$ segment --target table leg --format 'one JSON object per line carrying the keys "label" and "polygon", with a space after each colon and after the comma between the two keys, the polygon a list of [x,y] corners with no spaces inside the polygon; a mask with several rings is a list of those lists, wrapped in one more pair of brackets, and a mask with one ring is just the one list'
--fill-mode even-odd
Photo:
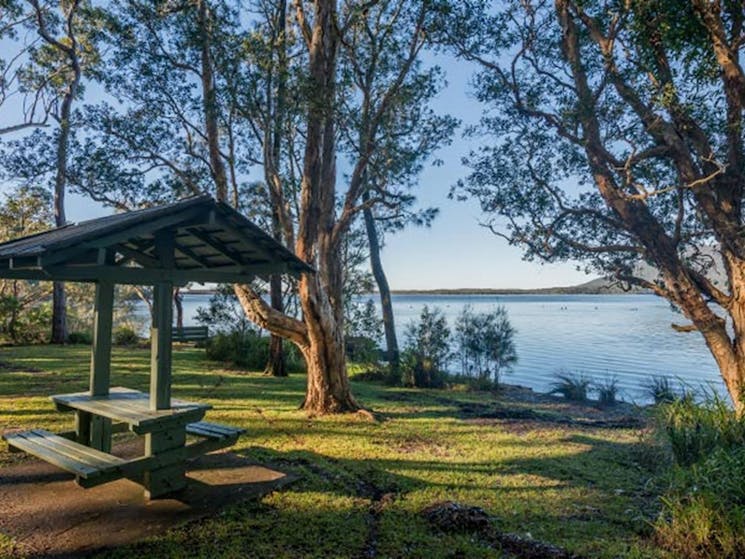
{"label": "table leg", "polygon": [[109,453],[111,448],[112,423],[110,419],[95,415],[79,410],[76,413],[75,429],[76,433],[76,441],[80,443],[98,450]]}
{"label": "table leg", "polygon": [[107,453],[111,453],[111,447],[112,423],[110,419],[99,416],[94,416],[91,418],[90,429],[90,446],[95,449],[100,450]]}
{"label": "table leg", "polygon": [[91,425],[91,414],[87,412],[76,410],[75,419],[76,442],[81,444],[88,445],[90,441]]}
{"label": "table leg", "polygon": [[146,498],[153,499],[167,495],[184,489],[187,484],[186,476],[185,451],[186,433],[184,425],[146,435],[146,456],[155,456],[164,452],[170,454],[183,448],[183,459],[162,468],[145,471],[143,480]]}

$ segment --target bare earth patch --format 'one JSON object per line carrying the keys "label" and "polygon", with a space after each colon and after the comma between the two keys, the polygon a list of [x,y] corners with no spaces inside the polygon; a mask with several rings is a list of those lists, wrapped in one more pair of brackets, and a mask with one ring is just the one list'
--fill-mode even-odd
{"label": "bare earth patch", "polygon": [[251,498],[259,498],[293,481],[294,477],[258,464],[229,452],[204,455],[189,464],[189,484],[186,490],[174,498],[145,501],[141,485],[125,479],[86,490],[76,486],[71,475],[41,461],[32,460],[0,470],[0,531],[15,538],[17,556],[62,558],[84,556],[99,550],[130,544],[158,535],[175,526],[213,515],[227,505]]}

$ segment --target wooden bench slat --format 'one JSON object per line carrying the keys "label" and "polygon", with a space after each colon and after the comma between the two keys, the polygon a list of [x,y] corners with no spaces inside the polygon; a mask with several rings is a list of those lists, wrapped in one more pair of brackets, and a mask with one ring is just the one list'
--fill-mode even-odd
{"label": "wooden bench slat", "polygon": [[245,429],[239,428],[213,423],[201,421],[186,425],[186,433],[212,439],[223,439],[232,437],[236,437],[245,432]]}
{"label": "wooden bench slat", "polygon": [[238,430],[231,427],[213,423],[203,421],[190,424],[189,427],[193,427],[202,431],[214,433],[218,435],[224,436],[228,436],[236,432]]}
{"label": "wooden bench slat", "polygon": [[189,434],[196,435],[209,438],[222,438],[226,436],[224,432],[219,432],[205,428],[205,427],[198,426],[196,427],[187,427],[187,433]]}
{"label": "wooden bench slat", "polygon": [[102,452],[98,450],[75,442],[60,436],[52,434],[44,430],[32,430],[30,433],[34,435],[35,442],[51,448],[73,459],[78,460],[91,466],[98,469],[107,469],[125,463],[124,459]]}
{"label": "wooden bench slat", "polygon": [[71,473],[86,479],[96,477],[107,471],[115,469],[120,466],[123,460],[116,457],[95,451],[95,456],[88,451],[86,446],[75,443],[44,430],[31,431],[4,435],[3,438],[11,445]]}

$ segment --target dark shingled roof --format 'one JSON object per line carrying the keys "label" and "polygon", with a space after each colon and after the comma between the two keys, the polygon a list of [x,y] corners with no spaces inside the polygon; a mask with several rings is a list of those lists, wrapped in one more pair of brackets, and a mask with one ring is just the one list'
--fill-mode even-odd
{"label": "dark shingled roof", "polygon": [[212,197],[205,195],[189,198],[170,204],[108,216],[62,227],[0,244],[0,277],[35,279],[69,279],[80,276],[80,281],[96,281],[94,270],[101,265],[101,249],[107,250],[118,259],[107,263],[110,272],[111,265],[126,266],[128,274],[133,265],[146,269],[164,270],[156,248],[156,234],[163,231],[171,231],[175,239],[175,259],[172,266],[182,281],[188,281],[191,273],[194,281],[212,281],[209,274],[226,274],[225,281],[237,281],[245,275],[313,272],[312,268],[242,215],[226,204],[216,202]]}

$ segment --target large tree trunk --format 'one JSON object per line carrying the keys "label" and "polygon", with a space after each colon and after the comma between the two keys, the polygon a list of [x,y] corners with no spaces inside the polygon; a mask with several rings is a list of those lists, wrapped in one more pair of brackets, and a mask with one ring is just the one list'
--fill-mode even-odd
{"label": "large tree trunk", "polygon": [[211,41],[211,24],[209,7],[206,0],[198,0],[198,17],[201,39],[201,72],[203,111],[209,156],[210,166],[216,190],[216,197],[219,201],[227,202],[228,192],[228,182],[226,169],[220,151],[218,121],[218,111],[215,87],[213,63],[210,49]]}
{"label": "large tree trunk", "polygon": [[[281,214],[283,210],[280,181],[280,168],[283,126],[285,107],[287,67],[286,38],[286,1],[282,0],[278,2],[274,25],[275,31],[274,42],[278,50],[276,101],[272,106],[272,78],[268,80],[268,100],[272,117],[272,125],[267,127],[264,150],[265,168],[265,179],[270,193],[272,233],[276,241],[282,243],[283,231]],[[270,337],[269,354],[264,374],[280,377],[288,376],[282,337],[272,333]],[[284,306],[281,276],[275,274],[270,277],[270,300],[272,308],[280,312],[284,311]]]}
{"label": "large tree trunk", "polygon": [[[288,375],[284,353],[283,341],[282,337],[272,333],[270,337],[269,354],[264,373],[268,375],[279,377],[284,377]],[[270,283],[270,301],[272,308],[280,312],[284,310],[282,291],[282,284],[281,277],[275,274],[271,276]]]}
{"label": "large tree trunk", "polygon": [[295,253],[304,261],[316,264],[317,274],[304,274],[299,283],[299,296],[307,329],[308,345],[304,352],[308,367],[308,387],[303,408],[310,413],[333,413],[355,411],[360,408],[352,396],[346,370],[343,324],[342,272],[339,254],[339,236],[335,234],[336,183],[335,104],[338,43],[335,0],[317,0],[315,10],[310,45],[310,80],[314,96],[309,105],[301,191],[302,210]]}
{"label": "large tree trunk", "polygon": [[[369,245],[371,267],[378,289],[380,298],[386,343],[386,351],[390,369],[391,380],[400,382],[400,361],[399,350],[395,327],[390,288],[382,264],[379,241],[372,208],[366,207],[363,212]],[[366,200],[370,197],[366,195],[362,197]]]}
{"label": "large tree trunk", "polygon": [[[247,316],[260,326],[289,339],[298,346],[307,363],[307,390],[303,408],[310,414],[319,414],[356,411],[360,408],[352,396],[346,369],[343,330],[342,275],[339,253],[341,235],[335,233],[336,183],[335,146],[335,94],[338,41],[336,25],[336,0],[318,0],[313,4],[314,12],[311,24],[304,14],[304,3],[295,3],[300,25],[309,48],[310,88],[314,96],[309,100],[301,187],[298,232],[295,247],[296,256],[316,267],[317,274],[303,274],[299,280],[298,294],[303,312],[302,320],[291,318],[273,308],[248,286],[236,285],[235,291]],[[286,241],[290,242],[292,232],[288,231]],[[284,222],[285,228],[289,230],[289,221]]]}
{"label": "large tree trunk", "polygon": [[307,363],[307,388],[306,397],[302,407],[310,414],[340,413],[359,410],[359,406],[352,395],[346,369],[343,328],[338,316],[321,285],[322,281],[320,277],[305,274],[300,282],[299,293],[308,330],[308,345],[301,349]]}
{"label": "large tree trunk", "polygon": [[[65,202],[65,196],[67,169],[67,159],[70,131],[70,118],[73,99],[79,78],[76,78],[64,98],[61,106],[59,134],[57,144],[56,171],[54,197],[55,226],[60,227],[66,225]],[[60,344],[67,342],[66,297],[64,282],[54,282],[53,287],[52,323],[51,343]]]}
{"label": "large tree trunk", "polygon": [[174,306],[176,313],[175,319],[177,328],[183,328],[184,324],[183,296],[179,288],[175,288],[173,291],[173,300]]}

